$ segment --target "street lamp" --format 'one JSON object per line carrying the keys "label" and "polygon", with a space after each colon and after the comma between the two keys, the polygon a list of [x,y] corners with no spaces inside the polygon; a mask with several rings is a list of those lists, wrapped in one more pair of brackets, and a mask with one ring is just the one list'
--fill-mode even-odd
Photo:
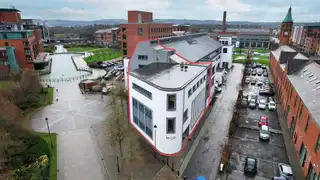
{"label": "street lamp", "polygon": [[154,127],[155,131],[155,141],[154,139],[155,143],[155,148],[156,146],[156,133],[157,125],[152,126]]}
{"label": "street lamp", "polygon": [[51,134],[48,122],[48,118],[46,117],[45,119],[48,131],[49,135],[50,142],[51,146],[52,149],[53,147],[53,142],[52,144]]}

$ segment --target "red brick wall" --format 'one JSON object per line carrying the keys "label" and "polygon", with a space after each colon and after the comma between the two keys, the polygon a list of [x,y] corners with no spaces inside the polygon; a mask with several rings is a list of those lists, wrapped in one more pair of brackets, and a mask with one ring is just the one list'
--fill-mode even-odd
{"label": "red brick wall", "polygon": [[153,16],[152,12],[148,12],[136,11],[128,11],[128,23],[138,23],[138,16],[139,12],[141,15],[141,19],[143,23],[152,23],[153,21]]}
{"label": "red brick wall", "polygon": [[[287,116],[287,125],[288,129],[290,129],[293,118],[295,119],[295,124],[294,135],[292,140],[294,141],[297,153],[297,159],[300,159],[299,155],[302,142],[305,145],[308,153],[304,167],[302,167],[304,175],[307,176],[309,168],[309,164],[318,164],[320,167],[320,152],[315,153],[314,151],[317,141],[317,139],[320,133],[320,128],[312,118],[308,110],[304,105],[294,88],[288,79],[286,74],[286,70],[282,70],[279,64],[275,59],[271,53],[270,58],[270,68],[275,84],[278,88],[280,92],[279,96],[282,110],[286,113],[289,107],[290,110]],[[307,131],[305,133],[305,128],[308,120],[308,116],[310,116],[310,120]],[[319,175],[320,169],[314,168]],[[302,113],[300,114],[300,108]],[[295,100],[297,96],[297,101]]]}
{"label": "red brick wall", "polygon": [[20,13],[16,12],[0,12],[0,21],[9,22],[19,22],[21,21],[21,17]]}
{"label": "red brick wall", "polygon": [[26,61],[25,52],[24,54],[24,49],[23,40],[0,40],[0,46],[4,46],[5,42],[8,42],[9,44],[9,46],[14,46],[16,49],[16,57],[20,67],[20,68],[24,69],[23,68],[33,69],[33,64],[28,64]]}

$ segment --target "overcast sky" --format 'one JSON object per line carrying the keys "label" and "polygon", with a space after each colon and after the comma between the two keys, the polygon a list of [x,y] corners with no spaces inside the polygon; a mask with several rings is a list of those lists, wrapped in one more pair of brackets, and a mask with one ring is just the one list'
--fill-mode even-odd
{"label": "overcast sky", "polygon": [[320,21],[320,15],[319,10],[320,4],[320,0],[30,0],[1,0],[0,6],[14,6],[20,10],[24,18],[53,19],[80,20],[116,19],[127,19],[127,10],[140,10],[153,12],[155,19],[187,19],[210,20],[222,20],[222,11],[226,10],[228,13],[227,21],[239,21],[274,22],[283,20],[290,5],[292,5],[293,18],[295,22],[303,22]]}

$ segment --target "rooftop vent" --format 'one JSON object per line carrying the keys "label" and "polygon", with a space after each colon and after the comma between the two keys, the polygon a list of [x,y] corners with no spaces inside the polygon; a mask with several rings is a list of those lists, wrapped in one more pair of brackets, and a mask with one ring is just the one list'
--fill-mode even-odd
{"label": "rooftop vent", "polygon": [[307,68],[306,68],[302,71],[305,72],[307,71]]}
{"label": "rooftop vent", "polygon": [[186,63],[182,62],[180,64],[181,71],[185,70],[184,69],[185,64]]}
{"label": "rooftop vent", "polygon": [[313,74],[311,74],[308,76],[309,78],[313,77]]}
{"label": "rooftop vent", "polygon": [[320,84],[320,80],[318,80],[317,82],[316,80],[316,85]]}
{"label": "rooftop vent", "polygon": [[185,62],[184,70],[185,69],[186,72],[188,68],[188,66]]}

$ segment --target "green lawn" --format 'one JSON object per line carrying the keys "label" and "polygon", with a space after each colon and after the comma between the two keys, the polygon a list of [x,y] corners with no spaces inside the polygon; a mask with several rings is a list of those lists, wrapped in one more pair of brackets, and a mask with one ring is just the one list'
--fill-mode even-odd
{"label": "green lawn", "polygon": [[37,134],[46,141],[49,147],[50,151],[50,158],[49,156],[50,164],[50,180],[57,180],[57,134],[55,133],[51,133],[51,138],[53,146],[53,148],[51,148],[51,144],[49,135],[48,133],[44,133],[36,132],[36,134]]}
{"label": "green lawn", "polygon": [[94,53],[94,55],[84,58],[84,60],[88,63],[100,61],[106,61],[121,57],[121,55],[120,51],[112,49],[106,48],[99,48],[101,49],[97,49],[90,51]]}
{"label": "green lawn", "polygon": [[[266,49],[257,49],[253,48],[252,51],[255,52],[263,53],[267,53],[269,51]],[[234,52],[240,53],[240,48],[234,48]],[[247,52],[247,48],[241,48],[241,52]]]}
{"label": "green lawn", "polygon": [[66,51],[71,52],[92,52],[102,49],[106,49],[104,48],[90,47],[71,47],[66,49],[68,50]]}
{"label": "green lawn", "polygon": [[[255,62],[267,65],[269,64],[269,58],[264,56],[253,56],[259,58],[259,60],[253,60],[253,62]],[[244,63],[246,62],[246,58],[244,59],[235,59],[240,56],[242,56],[246,57],[243,55],[235,54],[237,55],[233,55],[233,62],[236,63]]]}
{"label": "green lawn", "polygon": [[0,89],[5,89],[12,88],[14,86],[18,85],[18,82],[12,81],[0,81]]}

